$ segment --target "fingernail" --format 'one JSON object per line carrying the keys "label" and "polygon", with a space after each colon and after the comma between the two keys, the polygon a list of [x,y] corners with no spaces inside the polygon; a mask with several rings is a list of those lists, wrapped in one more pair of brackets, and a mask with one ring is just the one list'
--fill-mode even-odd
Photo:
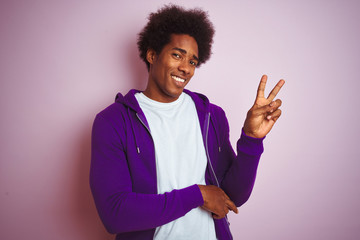
{"label": "fingernail", "polygon": [[271,118],[270,114],[269,116],[268,114],[267,119],[270,120]]}
{"label": "fingernail", "polygon": [[270,103],[270,105],[272,108],[275,104],[275,101],[274,101]]}

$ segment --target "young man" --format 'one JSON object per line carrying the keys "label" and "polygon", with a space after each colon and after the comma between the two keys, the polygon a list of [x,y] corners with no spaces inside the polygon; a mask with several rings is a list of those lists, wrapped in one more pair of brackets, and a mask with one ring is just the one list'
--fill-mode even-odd
{"label": "young man", "polygon": [[226,215],[229,211],[237,212],[237,208],[247,201],[253,188],[258,164],[263,148],[262,141],[280,116],[280,100],[273,100],[284,83],[281,79],[266,99],[264,93],[267,77],[263,76],[259,85],[256,101],[248,113],[240,138],[237,143],[237,156],[234,152],[229,141],[229,127],[224,111],[219,107],[210,103],[208,99],[203,95],[184,89],[194,74],[196,68],[209,59],[214,31],[206,13],[199,9],[188,10],[175,6],[167,6],[150,15],[148,23],[139,35],[138,44],[141,58],[145,61],[149,72],[147,88],[143,91],[132,90],[124,96],[118,94],[115,102],[96,116],[93,127],[90,181],[92,191],[99,214],[105,226],[110,233],[115,233],[117,239],[232,239]]}

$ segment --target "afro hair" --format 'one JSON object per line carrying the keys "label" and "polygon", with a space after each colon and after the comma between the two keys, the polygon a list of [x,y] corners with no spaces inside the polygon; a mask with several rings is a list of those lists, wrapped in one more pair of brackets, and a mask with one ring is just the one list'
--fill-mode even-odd
{"label": "afro hair", "polygon": [[196,41],[198,45],[199,59],[197,67],[206,62],[210,57],[214,33],[215,31],[213,25],[208,18],[208,14],[199,8],[187,10],[177,5],[166,5],[155,13],[151,13],[148,18],[149,20],[147,24],[139,34],[137,43],[140,54],[140,57],[146,64],[149,71],[150,65],[146,58],[147,50],[152,49],[158,54],[162,51],[163,47],[171,41],[171,34],[186,34],[192,36]]}

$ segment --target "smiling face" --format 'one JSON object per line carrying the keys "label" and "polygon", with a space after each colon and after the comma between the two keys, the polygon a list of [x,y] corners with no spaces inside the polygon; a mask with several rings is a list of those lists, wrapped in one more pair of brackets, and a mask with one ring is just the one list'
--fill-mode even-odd
{"label": "smiling face", "polygon": [[147,60],[150,64],[149,76],[147,88],[143,93],[148,97],[156,101],[163,102],[171,102],[176,100],[183,91],[184,88],[188,83],[194,74],[196,66],[198,62],[198,46],[196,40],[191,36],[184,34],[172,34],[170,42],[166,45],[164,47],[158,56],[155,51],[150,48],[147,52]]}

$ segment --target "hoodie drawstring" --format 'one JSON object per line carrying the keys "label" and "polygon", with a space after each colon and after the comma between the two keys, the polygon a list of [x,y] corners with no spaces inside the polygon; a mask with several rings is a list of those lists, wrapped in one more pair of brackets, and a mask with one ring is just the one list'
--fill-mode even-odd
{"label": "hoodie drawstring", "polygon": [[128,114],[130,121],[133,134],[134,138],[135,144],[137,151],[138,155],[140,153],[140,149],[137,143],[137,140],[135,132],[133,123],[132,118],[130,115],[130,109],[128,106],[127,111],[128,109]]}

